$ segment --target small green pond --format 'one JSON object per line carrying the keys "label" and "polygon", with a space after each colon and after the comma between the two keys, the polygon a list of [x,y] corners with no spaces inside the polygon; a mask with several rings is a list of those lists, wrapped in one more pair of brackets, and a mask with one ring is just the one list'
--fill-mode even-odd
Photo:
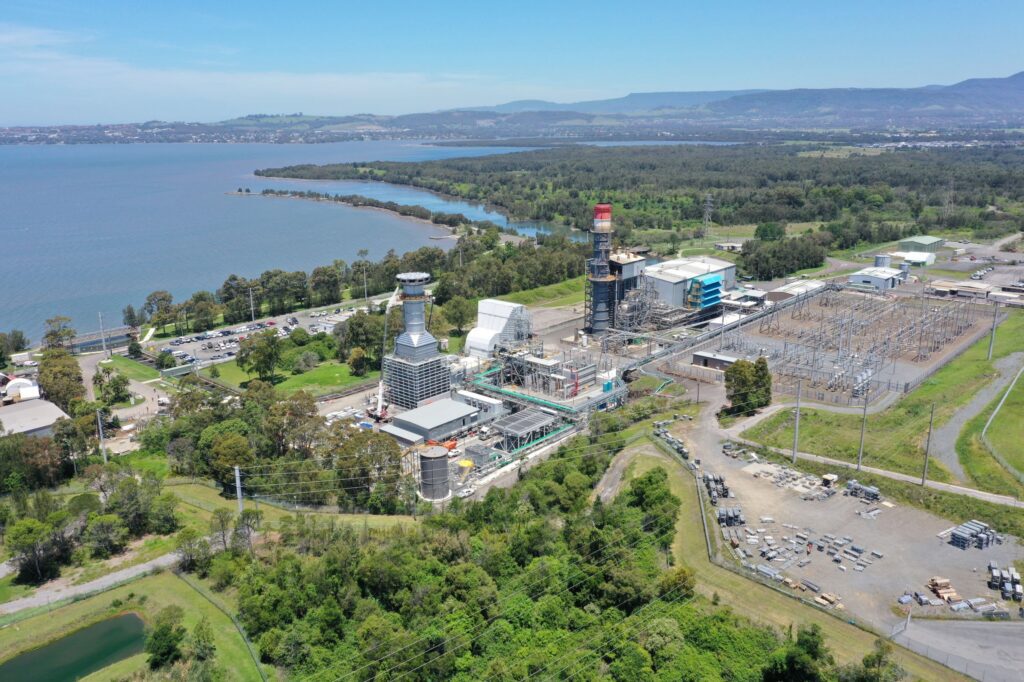
{"label": "small green pond", "polygon": [[143,650],[145,637],[143,620],[133,614],[127,614],[99,622],[44,646],[24,653],[0,665],[0,680],[7,682],[72,682]]}

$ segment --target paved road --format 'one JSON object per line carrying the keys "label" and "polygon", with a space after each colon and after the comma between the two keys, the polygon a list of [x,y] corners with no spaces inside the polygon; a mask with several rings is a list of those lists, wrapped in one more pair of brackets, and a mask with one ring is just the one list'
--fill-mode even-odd
{"label": "paved road", "polygon": [[[153,415],[158,411],[158,398],[167,398],[167,394],[159,388],[158,382],[141,382],[129,379],[129,389],[133,395],[142,395],[145,401],[135,406],[122,408],[114,410],[122,422],[130,422]],[[78,355],[78,361],[81,368],[88,398],[91,400],[95,399],[94,388],[91,380],[106,357],[102,352]]]}
{"label": "paved road", "polygon": [[43,586],[38,589],[30,596],[8,602],[0,605],[0,614],[9,614],[36,607],[40,607],[59,600],[81,595],[85,595],[105,589],[158,568],[167,568],[173,566],[177,560],[176,554],[169,553],[146,562],[117,571],[84,584],[76,585]]}
{"label": "paved road", "polygon": [[944,424],[934,432],[932,452],[961,480],[966,480],[966,475],[962,467],[955,447],[956,441],[966,423],[984,410],[1008,385],[1024,363],[1024,353],[1015,353],[1011,355],[997,360],[993,363],[999,375],[979,391],[969,403],[959,410]]}

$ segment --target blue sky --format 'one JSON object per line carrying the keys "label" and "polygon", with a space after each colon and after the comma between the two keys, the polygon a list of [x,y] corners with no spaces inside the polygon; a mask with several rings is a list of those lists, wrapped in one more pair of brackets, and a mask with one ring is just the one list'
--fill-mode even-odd
{"label": "blue sky", "polygon": [[1024,69],[1024,2],[770,1],[758,2],[613,2],[564,0],[497,2],[384,2],[197,2],[4,0],[0,14],[0,125],[115,122],[156,119],[212,121],[250,113],[406,113],[534,98],[563,101],[620,96],[635,91],[759,88],[905,86],[955,82],[964,78],[1006,76]]}

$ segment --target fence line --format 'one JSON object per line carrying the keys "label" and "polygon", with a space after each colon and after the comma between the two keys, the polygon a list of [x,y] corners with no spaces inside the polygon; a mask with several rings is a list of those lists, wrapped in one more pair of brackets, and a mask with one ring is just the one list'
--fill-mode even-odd
{"label": "fence line", "polygon": [[987,431],[1017,383],[1024,371],[1024,366],[1022,366],[1004,393],[1000,401],[986,422],[981,432],[981,438],[984,444],[994,458],[1012,475],[1020,482],[1024,484],[1024,475],[1015,467],[1010,464],[998,451],[989,440],[987,436]]}
{"label": "fence line", "polygon": [[267,682],[268,678],[264,672],[262,667],[250,641],[241,625],[234,616],[217,601],[212,598],[199,584],[195,582],[183,572],[175,570],[174,574],[221,612],[229,618],[242,638],[257,670],[263,682]]}

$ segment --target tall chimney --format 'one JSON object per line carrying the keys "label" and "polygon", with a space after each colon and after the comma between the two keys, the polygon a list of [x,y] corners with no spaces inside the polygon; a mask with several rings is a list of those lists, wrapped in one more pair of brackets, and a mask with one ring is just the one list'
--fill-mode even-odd
{"label": "tall chimney", "polygon": [[588,278],[590,290],[586,320],[586,326],[590,333],[601,334],[610,328],[610,320],[614,277],[610,273],[609,259],[611,250],[612,229],[612,204],[595,204],[592,237],[593,252],[588,264]]}

